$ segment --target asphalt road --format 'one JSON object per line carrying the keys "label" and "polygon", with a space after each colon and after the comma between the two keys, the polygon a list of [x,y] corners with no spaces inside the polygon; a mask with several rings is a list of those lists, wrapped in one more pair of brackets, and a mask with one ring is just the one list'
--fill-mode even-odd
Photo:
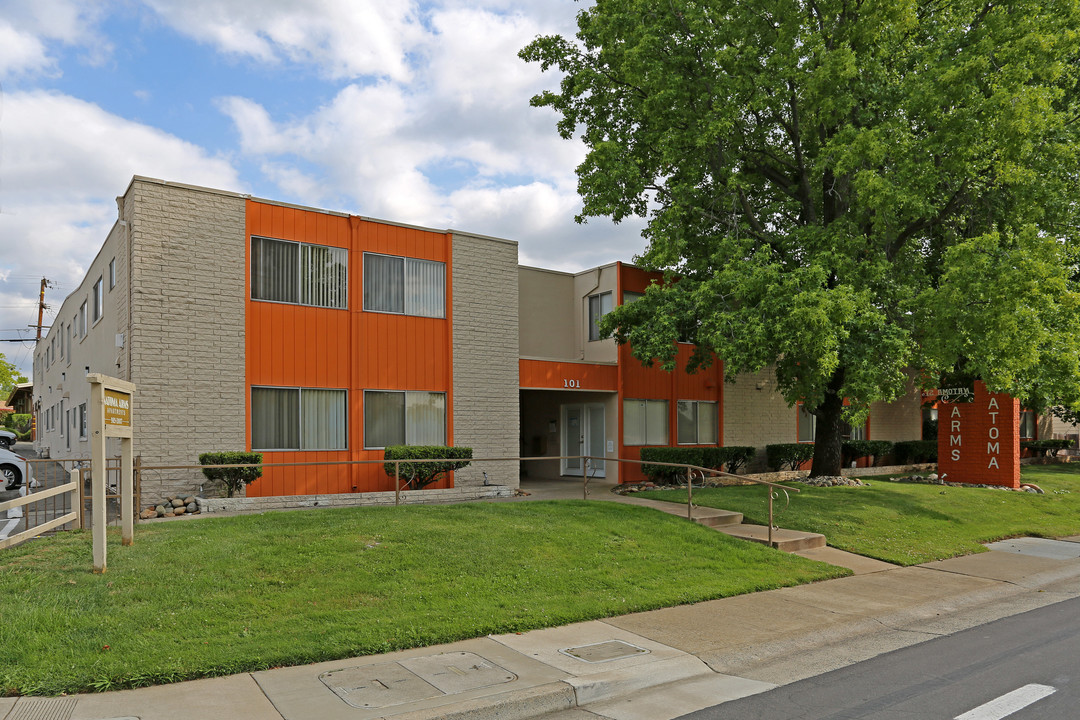
{"label": "asphalt road", "polygon": [[1076,598],[885,654],[857,664],[684,716],[686,720],[766,719],[771,720],[927,720],[960,718],[966,720],[1075,720],[1080,717],[1080,598]]}

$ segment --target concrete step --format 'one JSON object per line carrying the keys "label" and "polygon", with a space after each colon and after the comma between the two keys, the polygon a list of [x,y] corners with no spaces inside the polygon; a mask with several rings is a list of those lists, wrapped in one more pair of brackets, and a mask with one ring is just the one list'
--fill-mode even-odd
{"label": "concrete step", "polygon": [[[817,548],[825,547],[826,539],[824,535],[817,533],[812,533],[783,529],[774,529],[772,533],[772,547],[785,552],[793,552]],[[769,541],[769,530],[767,526],[740,524],[742,525],[720,526],[715,529],[731,536],[768,545]]]}
{"label": "concrete step", "polygon": [[723,526],[738,525],[742,523],[743,517],[742,513],[708,508],[694,508],[693,513],[693,521],[706,527],[717,528]]}

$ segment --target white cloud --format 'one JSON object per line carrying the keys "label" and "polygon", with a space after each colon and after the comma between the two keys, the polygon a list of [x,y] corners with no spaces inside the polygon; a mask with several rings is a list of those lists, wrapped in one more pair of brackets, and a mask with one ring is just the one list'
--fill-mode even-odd
{"label": "white cloud", "polygon": [[277,119],[253,98],[224,97],[218,104],[240,132],[242,152],[259,161],[283,194],[302,202],[431,227],[445,227],[520,240],[522,260],[550,267],[579,268],[629,258],[642,249],[639,222],[617,227],[601,219],[580,227],[572,221],[580,207],[574,171],[585,151],[580,142],[563,140],[556,134],[554,113],[529,107],[530,96],[558,81],[516,57],[518,50],[539,34],[567,30],[573,15],[559,2],[562,27],[545,24],[531,14],[542,5],[500,0],[483,3],[445,2],[426,11],[428,33],[416,44],[416,70],[408,84],[387,77],[373,84],[350,83],[333,100],[303,116]]}
{"label": "white cloud", "polygon": [[248,57],[261,62],[284,60],[315,64],[331,78],[352,78],[362,76],[383,76],[405,81],[410,75],[407,52],[424,33],[414,2],[375,0],[179,0],[143,0],[168,24],[198,41],[210,44],[223,52]]}
{"label": "white cloud", "polygon": [[41,73],[50,74],[58,73],[56,59],[49,53],[49,45],[54,42],[84,48],[83,60],[90,65],[100,65],[112,52],[112,44],[99,34],[97,27],[107,7],[101,2],[88,3],[77,0],[0,0],[0,74],[9,75]]}
{"label": "white cloud", "polygon": [[188,183],[239,190],[244,186],[230,162],[208,155],[203,149],[160,130],[112,115],[93,104],[61,94],[38,91],[7,93],[4,108],[4,162],[0,169],[0,237],[2,241],[2,272],[6,279],[0,279],[0,329],[16,329],[36,320],[36,282],[27,281],[45,276],[59,285],[47,295],[47,301],[58,308],[66,293],[74,290],[116,218],[115,197],[124,191],[133,174],[145,175]]}

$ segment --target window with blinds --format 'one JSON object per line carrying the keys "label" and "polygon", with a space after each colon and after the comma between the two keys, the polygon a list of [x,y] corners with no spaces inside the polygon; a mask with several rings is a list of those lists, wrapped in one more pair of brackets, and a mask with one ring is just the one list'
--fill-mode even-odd
{"label": "window with blinds", "polygon": [[251,270],[251,287],[252,299],[338,309],[347,309],[348,250],[341,248],[256,237],[252,237]]}
{"label": "window with blinds", "polygon": [[347,450],[346,391],[333,389],[263,387],[252,387],[252,422],[252,450]]}
{"label": "window with blinds", "polygon": [[378,449],[396,445],[444,445],[446,441],[446,393],[416,391],[364,391],[364,448]]}
{"label": "window with blinds", "polygon": [[445,263],[433,261],[369,253],[364,253],[364,311],[391,313],[426,317],[445,318]]}
{"label": "window with blinds", "polygon": [[623,429],[624,445],[636,446],[653,445],[668,445],[669,424],[668,417],[668,401],[662,400],[625,399],[623,403]]}

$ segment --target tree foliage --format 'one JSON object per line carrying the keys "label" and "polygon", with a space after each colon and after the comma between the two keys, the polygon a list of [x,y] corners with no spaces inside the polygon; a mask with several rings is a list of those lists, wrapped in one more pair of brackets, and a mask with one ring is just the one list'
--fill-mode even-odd
{"label": "tree foliage", "polygon": [[29,380],[18,371],[17,367],[7,359],[3,353],[0,353],[0,401],[6,400],[17,384],[25,383]]}
{"label": "tree foliage", "polygon": [[676,338],[690,325],[698,347],[691,368],[722,358],[728,377],[774,365],[780,390],[788,403],[803,402],[819,419],[814,475],[839,470],[841,416],[859,424],[873,401],[892,401],[904,393],[913,367],[928,379],[954,367],[983,378],[990,388],[1048,404],[1080,400],[1080,299],[1076,276],[1077,249],[1080,16],[1076,0],[904,0],[663,0],[599,0],[579,13],[577,38],[539,37],[520,52],[523,58],[563,72],[560,88],[533,97],[533,105],[555,109],[562,137],[580,135],[588,152],[578,170],[581,216],[648,217],[641,265],[667,274],[637,302],[618,307],[602,323],[644,363],[674,367]]}

